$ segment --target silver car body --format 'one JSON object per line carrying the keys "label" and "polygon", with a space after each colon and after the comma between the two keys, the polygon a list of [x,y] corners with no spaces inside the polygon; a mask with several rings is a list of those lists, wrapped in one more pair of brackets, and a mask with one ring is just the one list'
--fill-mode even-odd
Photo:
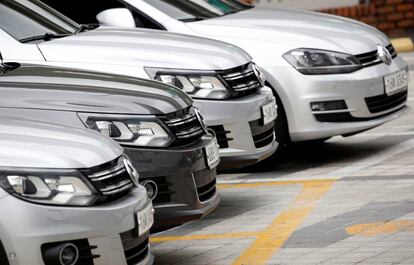
{"label": "silver car body", "polygon": [[[2,53],[5,61],[14,61],[24,63],[31,63],[74,68],[126,75],[149,79],[150,77],[144,68],[181,69],[195,71],[220,71],[232,69],[251,63],[251,58],[247,53],[233,45],[208,39],[152,30],[140,29],[125,29],[106,27],[101,27],[94,30],[59,39],[55,39],[46,42],[26,43],[21,43],[6,32],[0,29],[0,39],[2,43]],[[256,93],[246,97],[224,100],[203,100],[195,99],[195,106],[201,110],[208,126],[224,125],[224,131],[230,131],[227,137],[233,139],[227,148],[220,149],[221,162],[226,164],[226,157],[230,160],[260,161],[273,154],[278,145],[275,141],[263,147],[256,148],[249,122],[257,121],[262,119],[261,107],[275,100],[270,88],[263,87]]]}
{"label": "silver car body", "polygon": [[[290,137],[292,141],[301,141],[327,138],[338,135],[349,135],[375,127],[398,117],[405,112],[405,102],[380,112],[371,113],[364,99],[384,95],[384,77],[406,69],[407,65],[401,57],[394,58],[391,65],[381,64],[365,68],[349,74],[323,75],[303,75],[291,66],[283,57],[285,53],[298,48],[309,48],[333,51],[356,55],[377,51],[378,45],[385,47],[390,46],[390,41],[384,34],[372,27],[356,21],[340,17],[313,12],[296,10],[256,7],[240,12],[219,17],[195,22],[182,22],[177,20],[143,0],[117,0],[134,7],[145,15],[158,23],[165,29],[169,31],[211,38],[227,42],[239,46],[248,52],[256,63],[262,67],[267,76],[267,81],[277,94],[283,105],[287,118]],[[311,102],[331,101],[332,100],[345,100],[348,109],[338,111],[314,112],[310,106]],[[318,114],[340,114],[344,112],[351,115],[353,122],[320,122],[314,116]]]}
{"label": "silver car body", "polygon": [[[94,264],[127,264],[121,238],[121,234],[136,228],[134,215],[151,204],[147,196],[145,188],[138,186],[128,198],[110,204],[87,207],[70,207],[48,206],[27,202],[13,196],[0,187],[0,242],[8,258],[10,265],[44,265],[41,248],[45,243],[86,239],[90,245],[98,247],[92,250],[92,254],[101,256],[94,260]],[[82,169],[95,167],[113,160],[122,155],[123,151],[119,145],[98,133],[89,130],[47,123],[41,123],[23,119],[0,116],[0,168],[17,169],[22,168],[58,170],[65,169]],[[138,264],[142,265],[152,264],[153,256],[149,254]],[[147,232],[143,237],[149,237]]]}

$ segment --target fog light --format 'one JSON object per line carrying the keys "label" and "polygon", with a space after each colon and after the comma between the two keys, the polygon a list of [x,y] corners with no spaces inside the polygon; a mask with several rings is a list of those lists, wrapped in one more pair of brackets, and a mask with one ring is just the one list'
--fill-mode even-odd
{"label": "fog light", "polygon": [[48,265],[74,265],[78,261],[79,255],[79,251],[77,247],[73,244],[71,243],[67,243],[59,245],[50,248],[45,251],[44,256],[45,264]]}
{"label": "fog light", "polygon": [[143,182],[142,181],[142,185],[146,188],[148,197],[152,200],[156,197],[158,192],[158,188],[157,184],[153,181],[151,180],[147,180]]}
{"label": "fog light", "polygon": [[339,110],[343,110],[347,109],[347,106],[345,101],[343,100],[340,100],[336,101],[331,101],[317,102],[313,102],[311,103],[311,107],[312,111],[324,111]]}

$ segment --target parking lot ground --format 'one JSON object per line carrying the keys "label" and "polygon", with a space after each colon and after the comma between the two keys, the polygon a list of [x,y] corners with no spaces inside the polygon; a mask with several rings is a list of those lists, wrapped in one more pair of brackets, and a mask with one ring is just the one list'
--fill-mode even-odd
{"label": "parking lot ground", "polygon": [[[233,264],[373,264],[414,264],[414,115],[411,110],[406,115],[397,120],[373,130],[348,138],[336,137],[321,145],[296,145],[280,152],[269,160],[254,167],[221,175],[219,179],[219,191],[222,197],[222,203],[216,211],[204,219],[153,236],[151,241],[157,264],[212,264],[216,265]],[[414,96],[409,95],[409,105],[414,109]],[[414,92],[414,84],[408,89]]]}

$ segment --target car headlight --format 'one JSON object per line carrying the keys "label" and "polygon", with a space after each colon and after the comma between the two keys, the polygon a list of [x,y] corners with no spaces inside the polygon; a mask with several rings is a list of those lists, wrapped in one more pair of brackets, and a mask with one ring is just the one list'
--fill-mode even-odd
{"label": "car headlight", "polygon": [[165,69],[160,69],[146,68],[148,75],[153,79],[179,88],[183,91],[189,95],[194,98],[203,99],[227,99],[231,93],[231,92],[226,86],[219,78],[214,72],[204,73],[197,73],[199,72],[190,73],[183,71],[178,70],[176,71]]}
{"label": "car headlight", "polygon": [[88,128],[101,132],[104,135],[111,138],[124,146],[156,147],[159,148],[168,146],[172,141],[173,139],[165,129],[164,131],[163,125],[156,120],[140,119],[134,116],[116,115],[87,114],[83,113],[78,115]]}
{"label": "car headlight", "polygon": [[361,64],[355,56],[343,53],[338,52],[314,49],[304,49],[302,48],[293,50],[283,55],[286,60],[301,73],[309,75],[332,74],[336,74],[349,73],[353,72],[362,68]]}
{"label": "car headlight", "polygon": [[0,186],[14,196],[27,201],[43,204],[55,205],[78,206],[86,206],[92,204],[97,197],[97,193],[91,184],[86,181],[81,173],[75,170],[61,170],[57,171],[33,169],[15,170],[0,170]]}

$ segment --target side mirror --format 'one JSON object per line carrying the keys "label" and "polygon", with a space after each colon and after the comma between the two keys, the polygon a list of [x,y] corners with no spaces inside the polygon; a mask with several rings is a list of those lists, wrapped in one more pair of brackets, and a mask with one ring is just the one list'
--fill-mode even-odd
{"label": "side mirror", "polygon": [[0,53],[0,65],[3,65],[3,58],[1,52]]}
{"label": "side mirror", "polygon": [[107,26],[123,27],[130,28],[135,28],[136,26],[134,18],[132,13],[126,8],[115,8],[111,9],[108,9],[101,12],[96,16],[96,18],[100,25]]}

